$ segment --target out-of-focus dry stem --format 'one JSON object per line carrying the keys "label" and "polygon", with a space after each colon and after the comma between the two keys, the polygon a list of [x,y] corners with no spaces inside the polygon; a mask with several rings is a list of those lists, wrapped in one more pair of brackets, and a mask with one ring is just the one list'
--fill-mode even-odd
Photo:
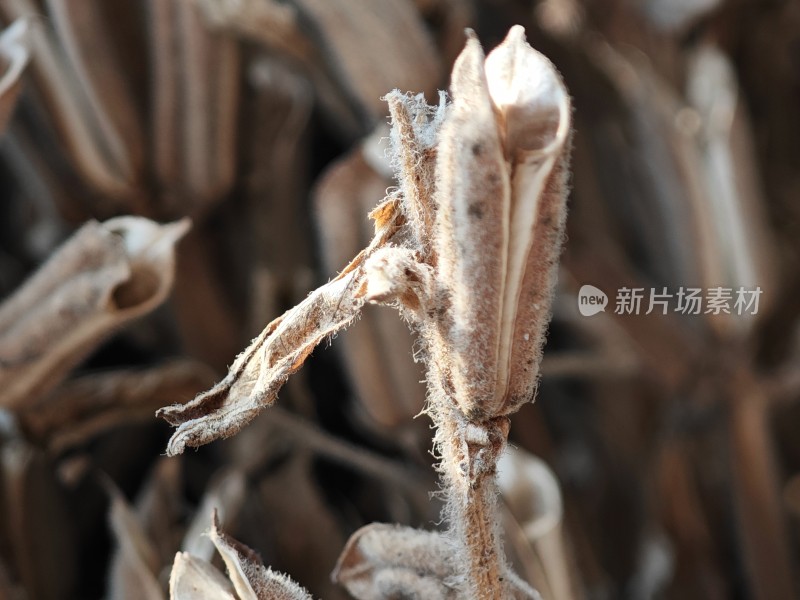
{"label": "out-of-focus dry stem", "polygon": [[[131,193],[130,183],[114,164],[109,163],[100,144],[81,91],[70,75],[71,69],[60,54],[55,40],[44,22],[33,19],[36,24],[31,30],[32,70],[46,106],[54,117],[59,133],[68,149],[70,156],[83,176],[98,189],[113,198],[126,197]],[[0,5],[0,13],[9,20],[25,17],[33,18],[38,12],[38,8],[29,0],[4,0]]]}
{"label": "out-of-focus dry stem", "polygon": [[768,433],[768,399],[748,368],[738,367],[731,380],[730,447],[732,458],[734,500],[743,541],[744,556],[753,585],[752,594],[759,600],[768,600],[797,597],[784,515],[779,494],[780,487],[773,455],[774,451]]}
{"label": "out-of-focus dry stem", "polygon": [[52,16],[56,33],[75,72],[77,81],[86,95],[88,109],[96,120],[100,140],[103,144],[105,153],[115,163],[115,169],[128,181],[133,183],[140,174],[144,158],[144,144],[141,127],[129,87],[123,76],[123,72],[114,54],[115,50],[109,38],[109,32],[101,17],[96,0],[47,0],[47,5]]}
{"label": "out-of-focus dry stem", "polygon": [[291,433],[298,443],[305,445],[326,458],[347,467],[354,468],[366,475],[388,482],[411,491],[419,490],[419,474],[415,473],[395,462],[387,459],[364,448],[349,444],[329,434],[298,417],[278,407],[272,407],[267,418],[283,431]]}
{"label": "out-of-focus dry stem", "polygon": [[[152,120],[151,125],[153,159],[155,174],[162,184],[173,184],[179,180],[181,169],[179,162],[178,142],[179,104],[177,81],[179,59],[173,47],[177,20],[176,13],[177,9],[174,2],[162,0],[147,0],[148,22],[148,37],[153,81],[152,90]],[[176,193],[173,188],[167,192]]]}

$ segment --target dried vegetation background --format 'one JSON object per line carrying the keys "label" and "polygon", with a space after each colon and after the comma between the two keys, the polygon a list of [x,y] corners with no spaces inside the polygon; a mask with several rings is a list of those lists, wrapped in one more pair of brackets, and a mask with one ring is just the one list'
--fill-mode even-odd
{"label": "dried vegetation background", "polygon": [[[375,520],[435,529],[441,507],[432,464],[430,422],[420,416],[425,392],[406,326],[388,309],[372,307],[329,348],[321,347],[281,391],[279,402],[235,437],[173,458],[163,456],[171,428],[154,418],[156,408],[190,399],[213,385],[261,328],[339,270],[370,240],[368,213],[394,183],[384,156],[387,107],[380,98],[393,89],[423,91],[433,103],[464,43],[464,27],[473,27],[488,50],[515,24],[525,25],[530,43],[556,63],[573,98],[575,127],[568,236],[537,401],[516,414],[500,475],[506,547],[517,572],[548,598],[788,599],[797,597],[800,520],[800,85],[800,4],[790,0],[496,1],[422,0],[113,0],[0,0],[5,29],[0,45],[0,297],[0,598],[164,599],[176,551],[212,562],[223,534],[208,536],[214,507],[224,531],[258,551],[263,561],[327,600],[349,597],[329,576],[351,532]],[[576,293],[583,282],[603,288],[760,285],[763,291],[758,317],[577,315]],[[379,566],[385,549],[366,533],[359,547],[349,547],[337,569],[338,580],[358,587],[363,554]]]}

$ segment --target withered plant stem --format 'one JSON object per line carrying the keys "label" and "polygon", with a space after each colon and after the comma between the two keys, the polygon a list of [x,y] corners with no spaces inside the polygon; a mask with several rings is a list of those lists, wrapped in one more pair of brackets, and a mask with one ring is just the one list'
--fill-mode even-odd
{"label": "withered plant stem", "polygon": [[[460,571],[465,579],[465,589],[470,591],[469,597],[478,599],[501,598],[506,597],[504,554],[501,547],[501,537],[498,528],[496,464],[505,442],[505,432],[500,433],[499,445],[492,449],[486,446],[470,443],[467,433],[467,425],[457,411],[446,410],[437,417],[437,444],[441,454],[440,471],[447,494],[449,521],[451,532],[462,554],[458,559]],[[480,465],[480,473],[474,473],[475,465]]]}

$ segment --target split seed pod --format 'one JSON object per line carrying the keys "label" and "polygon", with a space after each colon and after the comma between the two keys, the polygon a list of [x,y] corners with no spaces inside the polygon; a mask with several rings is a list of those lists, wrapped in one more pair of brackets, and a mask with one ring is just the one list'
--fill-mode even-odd
{"label": "split seed pod", "polygon": [[509,415],[533,397],[556,276],[566,214],[566,185],[570,124],[570,102],[563,84],[553,65],[526,43],[522,26],[513,27],[505,41],[486,57],[473,33],[455,65],[451,85],[453,103],[441,131],[437,169],[437,249],[440,281],[450,299],[450,320],[443,333],[452,358],[449,368],[454,398],[463,413],[474,420]]}

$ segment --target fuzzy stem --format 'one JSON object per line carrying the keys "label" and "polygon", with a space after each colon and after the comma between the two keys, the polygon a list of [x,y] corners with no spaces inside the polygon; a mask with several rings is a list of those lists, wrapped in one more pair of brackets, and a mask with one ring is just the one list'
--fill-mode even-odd
{"label": "fuzzy stem", "polygon": [[[502,553],[497,511],[496,462],[504,446],[507,432],[507,419],[499,427],[494,422],[485,427],[470,424],[456,409],[444,410],[438,424],[437,439],[442,458],[440,469],[447,494],[450,529],[459,549],[459,561],[469,598],[490,599],[505,597],[505,562]],[[476,443],[470,436],[470,430],[487,433],[485,443]]]}

